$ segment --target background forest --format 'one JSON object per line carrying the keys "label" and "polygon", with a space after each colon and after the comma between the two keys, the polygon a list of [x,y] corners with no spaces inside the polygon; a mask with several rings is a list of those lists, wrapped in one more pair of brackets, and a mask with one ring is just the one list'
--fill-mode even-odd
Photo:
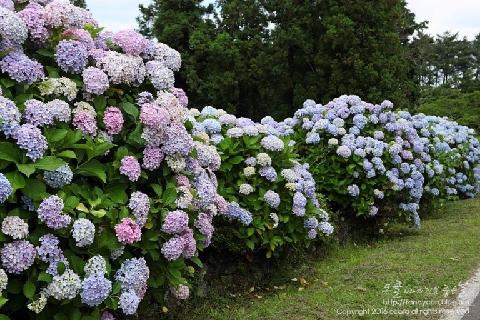
{"label": "background forest", "polygon": [[[210,4],[197,0],[156,0],[147,6],[141,6],[141,15],[138,19],[140,31],[145,35],[155,37],[180,51],[184,62],[182,70],[177,77],[177,85],[189,92],[192,106],[215,105],[235,114],[259,119],[268,113],[280,118],[290,115],[307,98],[316,98],[318,102],[326,102],[344,93],[354,94],[373,102],[379,102],[387,97],[398,107],[406,109],[424,108],[432,114],[432,109],[438,109],[437,114],[452,116],[463,121],[459,111],[452,112],[451,105],[465,105],[471,101],[472,93],[480,88],[480,34],[472,42],[453,33],[432,36],[423,32],[428,22],[416,23],[414,15],[403,0],[380,0],[370,4],[360,0],[303,1],[299,0],[218,0]],[[466,119],[468,125],[477,120]]]}

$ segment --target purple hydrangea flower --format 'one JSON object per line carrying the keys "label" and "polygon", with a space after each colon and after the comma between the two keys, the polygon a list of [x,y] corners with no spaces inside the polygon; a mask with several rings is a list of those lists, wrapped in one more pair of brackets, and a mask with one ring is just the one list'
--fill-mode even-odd
{"label": "purple hydrangea flower", "polygon": [[270,207],[275,209],[279,206],[281,201],[280,198],[279,194],[271,190],[268,190],[264,195],[264,200],[267,204]]}
{"label": "purple hydrangea flower", "polygon": [[119,108],[113,107],[108,107],[105,111],[103,120],[106,130],[108,134],[113,135],[120,133],[122,129],[124,122],[123,116],[121,111]]}
{"label": "purple hydrangea flower", "polygon": [[17,142],[18,147],[27,151],[26,155],[33,161],[35,161],[43,157],[45,152],[48,147],[46,138],[42,134],[41,130],[34,126],[29,124],[24,124],[15,129],[13,135]]}
{"label": "purple hydrangea flower", "polygon": [[142,105],[141,109],[140,118],[141,122],[146,126],[155,129],[164,129],[171,121],[169,113],[166,109],[161,107],[154,103],[147,103]]}
{"label": "purple hydrangea flower", "polygon": [[108,77],[106,73],[100,69],[93,67],[89,67],[84,70],[82,74],[85,92],[97,95],[102,95],[109,87],[109,81]]}
{"label": "purple hydrangea flower", "polygon": [[32,40],[37,43],[42,43],[46,41],[49,35],[49,32],[45,25],[44,8],[39,4],[34,2],[30,2],[24,9],[18,12],[18,16],[24,21],[28,29],[29,35]]}
{"label": "purple hydrangea flower", "polygon": [[22,53],[17,51],[15,51],[10,53],[6,56],[0,61],[0,68],[2,72],[6,73],[13,79],[18,82],[30,84],[37,81],[41,79],[45,76],[42,65],[38,62],[29,58],[29,57]]}
{"label": "purple hydrangea flower", "polygon": [[56,100],[49,101],[46,105],[47,108],[52,115],[54,120],[66,123],[69,123],[71,118],[71,110],[69,104],[61,100],[55,99]]}
{"label": "purple hydrangea flower", "polygon": [[82,285],[81,298],[83,303],[91,307],[99,306],[109,295],[112,289],[112,285],[111,281],[107,279],[102,275],[94,274],[87,277],[83,280]]}
{"label": "purple hydrangea flower", "polygon": [[146,262],[144,258],[132,258],[124,261],[121,266],[117,271],[115,275],[115,280],[121,284],[122,290],[126,291],[129,290],[133,290],[138,296],[143,297],[144,294],[147,287],[147,281],[149,277],[149,269]]}
{"label": "purple hydrangea flower", "polygon": [[27,269],[33,265],[36,255],[37,254],[34,246],[30,242],[23,240],[20,240],[5,244],[1,251],[1,259],[3,267],[8,273],[19,274]]}
{"label": "purple hydrangea flower", "polygon": [[136,191],[131,194],[130,199],[128,204],[128,208],[132,211],[136,218],[137,222],[140,226],[140,227],[144,226],[148,218],[148,214],[150,209],[150,200],[148,196],[142,192]]}
{"label": "purple hydrangea flower", "polygon": [[164,154],[162,150],[159,148],[153,147],[149,147],[143,150],[143,166],[145,169],[153,171],[159,168],[164,158]]}
{"label": "purple hydrangea flower", "polygon": [[162,62],[156,61],[150,61],[145,64],[146,72],[147,76],[151,81],[153,86],[158,90],[166,90],[172,88],[174,85],[175,80],[173,71],[165,66]]}
{"label": "purple hydrangea flower", "polygon": [[119,298],[119,306],[122,310],[125,315],[132,315],[136,313],[138,306],[140,302],[140,298],[138,296],[134,291],[130,290],[128,291],[122,292]]}
{"label": "purple hydrangea flower", "polygon": [[137,32],[133,30],[124,30],[117,32],[111,37],[111,41],[115,44],[119,46],[123,51],[125,53],[129,55],[138,56],[143,52],[148,44],[148,40],[144,36]]}
{"label": "purple hydrangea flower", "polygon": [[173,87],[172,92],[177,98],[179,102],[181,107],[185,108],[187,107],[189,102],[188,97],[183,89],[179,88],[174,88]]}
{"label": "purple hydrangea flower", "polygon": [[190,154],[194,147],[194,142],[191,136],[183,125],[174,124],[168,127],[165,131],[165,140],[164,144],[163,149],[166,155],[173,155],[178,154],[186,156]]}
{"label": "purple hydrangea flower", "polygon": [[26,123],[36,126],[44,126],[51,125],[54,119],[50,109],[42,102],[34,99],[25,102],[25,109],[23,115],[23,117]]}
{"label": "purple hydrangea flower", "polygon": [[195,227],[199,230],[201,234],[205,236],[204,246],[206,247],[210,245],[212,237],[213,237],[214,228],[212,224],[212,217],[209,215],[205,213],[200,213],[195,221]]}
{"label": "purple hydrangea flower", "polygon": [[229,203],[225,213],[226,216],[232,219],[238,220],[244,225],[249,225],[253,220],[252,214],[248,211],[240,207],[238,203],[234,202],[230,202],[232,203]]}
{"label": "purple hydrangea flower", "polygon": [[19,125],[21,116],[19,111],[14,102],[4,97],[0,96],[0,130],[8,137],[12,135],[14,131]]}
{"label": "purple hydrangea flower", "polygon": [[94,115],[87,111],[80,111],[74,115],[73,121],[72,121],[74,126],[78,129],[81,130],[84,135],[91,136],[95,136],[97,133],[97,123]]}
{"label": "purple hydrangea flower", "polygon": [[64,206],[63,200],[57,196],[54,195],[49,197],[42,201],[37,210],[38,216],[40,221],[46,224],[49,228],[56,229],[60,229],[66,227],[71,221],[71,217],[67,215],[62,214]]}
{"label": "purple hydrangea flower", "polygon": [[282,151],[284,148],[284,142],[279,138],[275,136],[272,135],[265,137],[261,140],[261,146],[270,151]]}
{"label": "purple hydrangea flower", "polygon": [[186,230],[188,227],[189,216],[183,211],[179,210],[175,210],[177,211],[172,211],[168,213],[162,225],[162,231],[163,231],[170,234],[179,234]]}
{"label": "purple hydrangea flower", "polygon": [[358,186],[355,184],[348,186],[348,188],[347,189],[349,194],[353,197],[358,197],[359,193],[360,195],[360,190]]}
{"label": "purple hydrangea flower", "polygon": [[4,203],[13,192],[13,189],[9,181],[4,174],[0,173],[0,203]]}
{"label": "purple hydrangea flower", "polygon": [[55,55],[56,61],[59,66],[63,71],[73,73],[81,73],[87,64],[88,56],[88,52],[87,48],[84,44],[79,41],[75,40],[62,40],[57,46]]}
{"label": "purple hydrangea flower", "polygon": [[140,227],[136,222],[129,218],[123,218],[120,223],[115,226],[115,230],[118,241],[123,244],[131,244],[137,242],[141,240],[141,231]]}
{"label": "purple hydrangea flower", "polygon": [[131,156],[125,156],[121,161],[120,173],[128,177],[130,181],[134,182],[138,180],[140,176],[141,172],[141,168],[139,163],[137,159],[135,157]]}

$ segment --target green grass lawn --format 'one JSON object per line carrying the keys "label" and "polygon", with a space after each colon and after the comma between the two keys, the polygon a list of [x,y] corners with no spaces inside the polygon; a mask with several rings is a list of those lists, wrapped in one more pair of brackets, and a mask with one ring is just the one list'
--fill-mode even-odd
{"label": "green grass lawn", "polygon": [[[212,289],[205,297],[194,299],[179,319],[330,319],[438,319],[438,315],[420,316],[390,315],[353,315],[337,314],[337,310],[371,309],[386,308],[390,310],[410,308],[414,307],[390,307],[384,304],[384,300],[394,297],[393,289],[387,291],[385,285],[393,285],[399,280],[403,286],[400,293],[402,298],[418,301],[440,301],[443,297],[442,289],[452,289],[461,282],[465,281],[480,264],[480,200],[469,200],[449,203],[428,217],[424,219],[422,229],[418,231],[405,228],[386,234],[383,239],[375,242],[331,246],[323,258],[309,258],[301,267],[285,268],[272,278],[275,279],[260,291],[255,288],[238,292],[219,293]],[[413,289],[425,291],[412,293]],[[421,309],[438,307],[426,306]],[[450,299],[454,298],[450,291]],[[436,294],[435,287],[440,291]]]}

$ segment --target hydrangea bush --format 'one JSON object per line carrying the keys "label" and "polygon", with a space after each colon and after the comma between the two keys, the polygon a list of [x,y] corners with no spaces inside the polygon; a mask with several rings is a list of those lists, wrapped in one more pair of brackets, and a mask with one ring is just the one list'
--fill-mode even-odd
{"label": "hydrangea bush", "polygon": [[100,319],[101,314],[110,319],[112,314],[135,315],[141,302],[153,298],[162,301],[166,294],[183,300],[189,296],[188,279],[202,266],[197,253],[210,244],[214,230],[211,219],[223,208],[224,199],[217,194],[217,183],[214,171],[218,169],[220,158],[216,150],[190,134],[186,93],[174,87],[174,74],[181,66],[180,54],[166,45],[146,38],[134,31],[107,32],[101,30],[88,11],[74,6],[65,0],[41,1],[12,1],[0,1],[1,76],[0,117],[0,216],[1,220],[0,281],[2,311],[13,318],[64,319]]}
{"label": "hydrangea bush", "polygon": [[[206,106],[201,112],[191,108],[191,119],[194,119],[193,134],[216,147],[221,155],[221,165],[217,173],[219,184],[219,193],[228,201],[224,215],[224,223],[218,222],[217,235],[222,233],[223,239],[230,238],[240,250],[266,250],[268,257],[278,248],[289,244],[305,242],[316,238],[330,236],[334,228],[329,222],[329,215],[321,206],[317,198],[315,182],[309,171],[309,166],[296,161],[296,156],[293,149],[293,141],[268,134],[264,126],[245,118],[238,118],[221,110]],[[220,165],[220,159],[212,159],[216,166]],[[229,221],[237,221],[233,226]],[[228,246],[225,242],[220,246]]]}
{"label": "hydrangea bush", "polygon": [[479,168],[478,143],[471,130],[448,121],[422,115],[412,116],[409,112],[393,110],[393,103],[386,101],[379,105],[372,104],[362,101],[358,96],[342,96],[324,105],[317,104],[311,100],[307,100],[302,108],[297,111],[293,117],[278,123],[268,116],[262,120],[269,133],[280,137],[289,135],[297,142],[295,147],[304,160],[309,163],[320,192],[326,195],[334,206],[342,211],[359,216],[391,218],[404,218],[418,226],[420,222],[419,210],[424,191],[437,195],[440,191],[444,194],[455,194],[460,191],[463,195],[474,196],[479,190]]}

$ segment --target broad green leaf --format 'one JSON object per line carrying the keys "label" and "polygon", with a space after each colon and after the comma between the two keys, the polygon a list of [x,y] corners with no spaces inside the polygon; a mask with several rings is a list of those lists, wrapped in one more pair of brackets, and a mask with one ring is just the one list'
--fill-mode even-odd
{"label": "broad green leaf", "polygon": [[35,295],[35,292],[36,288],[34,283],[30,281],[26,281],[23,287],[23,290],[24,296],[30,299]]}
{"label": "broad green leaf", "polygon": [[20,150],[13,143],[5,142],[1,142],[0,145],[0,159],[8,161],[17,163],[20,162],[20,155],[21,157]]}
{"label": "broad green leaf", "polygon": [[43,198],[46,193],[46,185],[41,181],[37,179],[29,179],[26,183],[25,187],[22,190],[25,195],[33,200],[37,201],[43,199]]}
{"label": "broad green leaf", "polygon": [[25,179],[19,172],[15,171],[14,172],[10,172],[5,174],[5,175],[9,181],[14,191],[14,193],[17,189],[21,189],[25,187],[26,183]]}
{"label": "broad green leaf", "polygon": [[131,116],[135,119],[137,119],[139,115],[139,111],[137,107],[133,104],[129,102],[124,102],[120,103],[120,106],[127,114]]}
{"label": "broad green leaf", "polygon": [[67,163],[63,160],[59,158],[57,158],[53,156],[46,156],[36,162],[35,165],[36,168],[42,170],[53,171],[66,164]]}
{"label": "broad green leaf", "polygon": [[106,183],[107,179],[106,174],[106,169],[104,165],[97,160],[93,159],[88,162],[82,165],[76,170],[76,174],[77,174],[89,177],[95,177],[99,178],[102,182]]}
{"label": "broad green leaf", "polygon": [[75,159],[76,157],[76,155],[74,151],[70,150],[66,150],[57,154],[57,157],[65,158],[70,159]]}
{"label": "broad green leaf", "polygon": [[28,177],[34,173],[36,169],[35,165],[33,164],[18,164],[16,165],[19,171]]}

